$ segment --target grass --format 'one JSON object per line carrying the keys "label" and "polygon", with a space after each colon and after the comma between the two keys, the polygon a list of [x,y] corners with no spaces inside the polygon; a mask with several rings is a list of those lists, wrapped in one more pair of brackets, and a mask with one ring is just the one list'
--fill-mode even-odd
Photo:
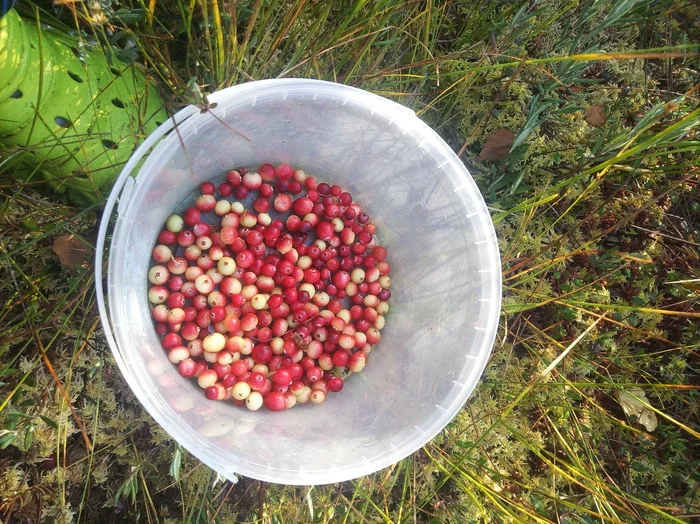
{"label": "grass", "polygon": [[[57,235],[74,234],[94,242],[100,207],[72,205],[36,183],[24,184],[12,168],[0,171],[0,303],[0,514],[5,521],[282,522],[689,522],[700,516],[699,381],[700,212],[698,7],[683,0],[574,1],[570,0],[442,2],[436,0],[310,1],[104,0],[100,2],[62,2],[54,14],[48,2],[36,2],[41,16],[126,58],[138,59],[158,81],[171,112],[187,103],[205,104],[207,92],[248,80],[284,76],[322,78],[365,88],[410,106],[458,151],[482,190],[496,225],[503,263],[504,297],[502,320],[492,358],[473,397],[443,433],[412,456],[377,474],[336,485],[308,488],[268,485],[242,477],[236,485],[220,478],[181,449],[148,417],[118,374],[104,340],[96,313],[91,263],[72,269],[61,266],[51,248]],[[496,161],[476,161],[489,137],[502,128],[512,131],[513,140]],[[602,105],[605,118],[594,126],[586,121],[586,109]],[[625,392],[641,401],[636,415],[629,410]],[[657,427],[640,424],[641,414],[657,419]],[[33,16],[30,2],[22,13]]]}

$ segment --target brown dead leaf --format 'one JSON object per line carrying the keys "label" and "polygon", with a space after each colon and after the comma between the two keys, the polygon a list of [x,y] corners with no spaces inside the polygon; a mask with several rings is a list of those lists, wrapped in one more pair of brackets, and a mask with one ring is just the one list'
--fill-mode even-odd
{"label": "brown dead leaf", "polygon": [[594,127],[599,128],[605,124],[607,120],[605,112],[605,108],[604,104],[599,104],[588,107],[584,113],[584,118],[588,124]]}
{"label": "brown dead leaf", "polygon": [[502,128],[495,131],[487,138],[476,160],[481,161],[504,162],[507,158],[513,143],[515,136],[513,132],[507,129]]}
{"label": "brown dead leaf", "polygon": [[72,269],[77,265],[82,267],[86,267],[89,260],[92,256],[94,251],[92,246],[88,244],[85,240],[78,236],[74,235],[62,235],[55,239],[53,245],[53,250],[59,258],[61,264]]}

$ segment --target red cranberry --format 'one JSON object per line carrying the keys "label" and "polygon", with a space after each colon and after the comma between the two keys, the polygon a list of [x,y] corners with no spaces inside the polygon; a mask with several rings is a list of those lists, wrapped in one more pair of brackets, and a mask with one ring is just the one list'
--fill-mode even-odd
{"label": "red cranberry", "polygon": [[243,360],[237,360],[231,364],[231,373],[236,376],[240,377],[247,372],[248,368],[247,363]]}
{"label": "red cranberry", "polygon": [[264,406],[270,411],[281,411],[286,409],[287,403],[284,393],[276,391],[272,391],[264,397]]}
{"label": "red cranberry", "polygon": [[336,287],[340,289],[344,289],[350,281],[350,274],[346,271],[338,271],[333,277],[333,283]]}
{"label": "red cranberry", "polygon": [[271,185],[267,183],[263,183],[258,190],[261,196],[262,197],[266,198],[266,199],[272,196],[273,192],[273,188]]}
{"label": "red cranberry", "polygon": [[270,164],[263,164],[258,168],[258,172],[261,176],[263,180],[273,180],[275,176],[275,167]]}
{"label": "red cranberry", "polygon": [[245,268],[250,267],[253,263],[255,258],[252,252],[248,250],[244,250],[236,254],[236,262],[240,267]]}
{"label": "red cranberry", "polygon": [[275,171],[276,176],[280,179],[285,180],[292,178],[293,174],[293,168],[288,164],[280,164]]}
{"label": "red cranberry", "polygon": [[248,190],[245,186],[241,185],[234,189],[234,195],[237,199],[242,200],[246,198],[248,194]]}
{"label": "red cranberry", "polygon": [[331,377],[327,382],[327,386],[330,392],[338,392],[342,390],[344,385],[343,379],[339,377]]}
{"label": "red cranberry", "polygon": [[277,212],[284,213],[288,212],[292,204],[292,200],[290,195],[284,193],[280,193],[275,197],[273,205],[274,208]]}
{"label": "red cranberry", "polygon": [[314,177],[310,176],[306,176],[308,177],[304,180],[304,184],[306,188],[310,191],[314,191],[317,187],[317,182]]}
{"label": "red cranberry", "polygon": [[253,207],[257,213],[265,213],[270,209],[270,205],[269,201],[265,198],[258,198],[254,200],[253,205]]}
{"label": "red cranberry", "polygon": [[310,382],[315,382],[322,379],[323,375],[323,371],[320,367],[314,366],[306,369],[306,376]]}
{"label": "red cranberry", "polygon": [[232,170],[227,173],[226,178],[228,182],[232,187],[236,187],[241,185],[242,179],[242,174],[246,173],[241,173],[242,170]]}
{"label": "red cranberry", "polygon": [[195,207],[202,212],[208,212],[214,210],[217,201],[215,197],[211,195],[206,195],[206,194],[197,198],[195,202]]}
{"label": "red cranberry", "polygon": [[187,208],[183,214],[183,220],[186,226],[193,226],[198,223],[201,219],[201,214],[199,210],[195,207]]}
{"label": "red cranberry", "polygon": [[252,389],[257,391],[263,388],[265,385],[266,380],[265,375],[257,372],[252,372],[248,378],[247,381],[251,388]]}
{"label": "red cranberry", "polygon": [[196,238],[194,234],[191,230],[181,230],[177,235],[177,243],[182,246],[185,247],[192,245],[195,242]]}
{"label": "red cranberry", "polygon": [[182,338],[178,335],[174,333],[168,333],[162,338],[161,342],[161,346],[165,349],[170,349],[174,347],[182,345]]}
{"label": "red cranberry", "polygon": [[357,236],[358,241],[363,244],[368,244],[370,243],[372,239],[372,235],[365,231],[361,231]]}
{"label": "red cranberry", "polygon": [[272,351],[269,345],[263,344],[259,344],[254,347],[251,355],[256,363],[265,364],[272,358]]}
{"label": "red cranberry", "polygon": [[176,234],[167,230],[159,232],[158,241],[159,244],[168,245],[172,245],[176,243]]}
{"label": "red cranberry", "polygon": [[195,361],[190,358],[183,359],[178,365],[178,371],[181,376],[188,378],[193,377],[196,371],[196,365]]}
{"label": "red cranberry", "polygon": [[284,385],[288,386],[292,381],[292,376],[289,370],[285,369],[277,369],[274,373],[272,377],[273,383],[278,384]]}

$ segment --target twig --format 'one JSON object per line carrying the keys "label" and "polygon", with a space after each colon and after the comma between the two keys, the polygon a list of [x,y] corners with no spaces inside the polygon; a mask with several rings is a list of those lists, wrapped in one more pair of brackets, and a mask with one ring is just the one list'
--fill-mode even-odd
{"label": "twig", "polygon": [[84,423],[73,408],[71,400],[61,381],[57,375],[51,363],[40,339],[35,330],[33,332],[35,341],[40,352],[45,365],[47,369],[53,378],[58,388],[62,394],[67,404],[73,418],[79,428],[89,452],[93,452],[93,445],[87,433]]}

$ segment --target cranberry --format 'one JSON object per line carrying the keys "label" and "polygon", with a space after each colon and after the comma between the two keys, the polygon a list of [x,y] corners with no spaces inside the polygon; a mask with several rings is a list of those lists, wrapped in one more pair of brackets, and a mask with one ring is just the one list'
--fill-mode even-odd
{"label": "cranberry", "polygon": [[205,194],[197,198],[195,202],[195,207],[202,212],[208,212],[214,210],[217,202],[215,197],[213,195]]}
{"label": "cranberry", "polygon": [[244,360],[237,360],[231,364],[231,373],[237,377],[241,377],[245,373],[248,371],[248,366]]}
{"label": "cranberry", "polygon": [[286,409],[287,405],[287,401],[284,393],[276,391],[272,391],[264,397],[264,404],[266,408],[270,411],[281,411]]}
{"label": "cranberry", "polygon": [[278,384],[284,385],[288,386],[292,381],[292,376],[289,370],[285,369],[277,369],[274,373],[272,377],[273,383]]}
{"label": "cranberry", "polygon": [[223,183],[219,185],[219,194],[223,197],[227,197],[231,195],[233,191],[232,185],[228,183]]}
{"label": "cranberry", "polygon": [[288,365],[288,370],[290,374],[292,380],[299,380],[304,374],[304,370],[302,366],[298,363],[292,363]]}
{"label": "cranberry", "polygon": [[263,164],[258,168],[258,172],[263,180],[273,180],[275,176],[275,167],[270,164]]}
{"label": "cranberry", "polygon": [[343,367],[347,366],[350,359],[350,352],[345,349],[339,350],[333,353],[333,361],[334,365],[339,367]]}
{"label": "cranberry", "polygon": [[240,185],[242,178],[241,174],[242,175],[240,171],[232,170],[227,173],[226,178],[229,183],[232,187],[236,187]]}
{"label": "cranberry", "polygon": [[385,247],[381,246],[374,246],[371,251],[371,255],[376,261],[381,262],[385,261],[387,255],[387,251]]}
{"label": "cranberry", "polygon": [[253,263],[255,258],[252,252],[248,250],[244,250],[237,253],[236,258],[236,262],[240,267],[245,268],[250,267]]}
{"label": "cranberry", "polygon": [[256,198],[253,203],[253,207],[257,212],[262,213],[266,213],[270,208],[270,204],[268,199],[264,198]]}
{"label": "cranberry", "polygon": [[333,377],[329,379],[328,380],[328,390],[334,392],[332,393],[337,393],[341,390],[342,390],[344,385],[343,380],[342,378],[338,377]]}
{"label": "cranberry", "polygon": [[321,379],[323,375],[323,371],[320,367],[314,366],[306,369],[306,376],[311,383],[315,382]]}
{"label": "cranberry", "polygon": [[189,378],[194,376],[196,369],[196,365],[195,361],[190,358],[183,359],[178,365],[178,371],[181,376]]}
{"label": "cranberry", "polygon": [[248,195],[248,190],[245,186],[241,185],[234,189],[234,195],[237,199],[241,200],[245,199]]}
{"label": "cranberry", "polygon": [[174,347],[182,345],[182,338],[178,335],[174,333],[167,333],[161,340],[161,346],[165,349],[170,349]]}
{"label": "cranberry", "polygon": [[253,230],[246,235],[246,241],[249,246],[255,246],[260,245],[263,241],[263,235],[259,231]]}
{"label": "cranberry", "polygon": [[223,386],[226,388],[231,388],[237,381],[237,377],[233,374],[231,373],[223,377],[222,382]]}
{"label": "cranberry", "polygon": [[273,188],[270,184],[266,183],[262,183],[259,189],[260,196],[266,199],[272,196],[273,192]]}
{"label": "cranberry", "polygon": [[272,357],[272,351],[270,346],[263,344],[259,344],[254,347],[251,355],[256,363],[264,364],[268,362]]}
{"label": "cranberry", "polygon": [[168,230],[164,230],[159,233],[158,240],[159,243],[165,245],[172,245],[176,243],[176,234]]}
{"label": "cranberry", "polygon": [[275,171],[276,176],[280,179],[285,180],[292,178],[293,174],[293,168],[288,164],[280,164]]}
{"label": "cranberry", "polygon": [[261,373],[256,372],[252,372],[248,378],[247,381],[250,386],[252,390],[258,390],[262,389],[265,385],[266,380],[265,376]]}

